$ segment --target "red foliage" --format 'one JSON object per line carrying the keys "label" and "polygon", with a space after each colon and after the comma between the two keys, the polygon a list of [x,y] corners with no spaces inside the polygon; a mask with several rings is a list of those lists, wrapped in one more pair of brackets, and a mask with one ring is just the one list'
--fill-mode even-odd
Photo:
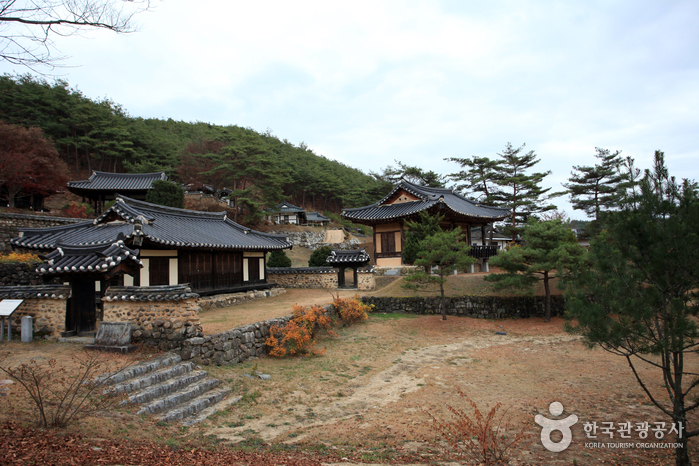
{"label": "red foliage", "polygon": [[318,330],[322,329],[332,333],[329,329],[332,324],[332,320],[326,313],[325,309],[317,305],[306,308],[296,305],[293,308],[293,318],[283,327],[274,325],[270,330],[270,335],[266,341],[269,350],[269,354],[273,356],[282,357],[288,354],[292,356],[309,354],[318,355],[324,354],[325,350],[315,348],[315,336]]}
{"label": "red foliage", "polygon": [[89,218],[93,213],[92,208],[87,204],[82,203],[78,203],[71,201],[62,210],[64,216],[72,218]]}
{"label": "red foliage", "polygon": [[186,466],[193,465],[222,466],[251,465],[266,466],[284,464],[288,466],[320,466],[326,458],[316,457],[303,453],[247,452],[221,448],[211,449],[193,445],[175,449],[165,445],[144,442],[140,443],[83,438],[79,435],[73,434],[62,435],[51,431],[24,427],[18,423],[9,422],[0,428],[0,443],[2,450],[0,457],[0,464],[17,466],[30,464],[53,465],[82,465],[125,464]]}
{"label": "red foliage", "polygon": [[34,127],[28,128],[7,124],[0,120],[0,176],[8,192],[9,206],[14,207],[14,196],[21,191],[46,195],[51,194],[64,185],[67,180],[67,169],[64,162],[60,159],[52,142],[44,137],[42,130]]}

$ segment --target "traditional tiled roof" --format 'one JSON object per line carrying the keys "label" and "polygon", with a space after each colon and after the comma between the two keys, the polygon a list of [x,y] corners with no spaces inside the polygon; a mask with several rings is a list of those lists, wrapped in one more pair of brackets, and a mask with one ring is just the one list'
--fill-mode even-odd
{"label": "traditional tiled roof", "polygon": [[70,285],[31,285],[27,286],[0,286],[0,299],[28,299],[33,298],[56,299],[67,299],[71,297],[71,289]]}
{"label": "traditional tiled roof", "polygon": [[289,203],[280,203],[274,208],[269,211],[271,213],[301,213],[306,212],[301,208],[296,206]]}
{"label": "traditional tiled roof", "polygon": [[[75,246],[108,245],[121,238],[129,245],[133,236],[143,236],[145,245],[149,242],[167,248],[198,248],[266,251],[276,249],[286,249],[292,246],[285,236],[259,232],[240,225],[227,218],[225,212],[213,213],[187,210],[161,206],[128,198],[119,195],[115,204],[93,221],[82,222],[78,224],[39,229],[19,228],[21,237],[10,240],[13,245],[20,247],[45,250],[54,249],[59,245]],[[135,223],[143,222],[142,232],[138,232]]]}
{"label": "traditional tiled roof", "polygon": [[35,270],[40,274],[58,274],[75,273],[79,274],[98,273],[105,273],[113,269],[123,262],[137,268],[142,267],[142,262],[138,259],[139,249],[133,250],[126,246],[123,241],[119,240],[107,246],[102,245],[94,246],[61,246],[46,256],[46,262]]}
{"label": "traditional tiled roof", "polygon": [[[432,208],[440,204],[446,209],[460,216],[483,220],[489,222],[501,220],[510,215],[510,209],[482,205],[465,197],[451,189],[423,187],[401,180],[388,195],[375,204],[363,207],[343,210],[341,217],[359,223],[365,222],[374,223],[407,217]],[[386,204],[399,190],[403,190],[418,198],[416,200],[391,204]]]}
{"label": "traditional tiled roof", "polygon": [[114,192],[129,193],[133,191],[147,191],[155,180],[168,180],[165,172],[134,174],[112,173],[106,172],[94,171],[88,180],[74,181],[69,181],[67,185],[70,191],[79,194],[91,191],[109,191]]}
{"label": "traditional tiled roof", "polygon": [[356,250],[339,250],[333,249],[330,255],[327,257],[326,262],[330,264],[364,263],[369,261],[370,257],[364,248]]}
{"label": "traditional tiled roof", "polygon": [[329,218],[322,215],[317,212],[307,212],[306,217],[308,222],[329,222],[330,220]]}
{"label": "traditional tiled roof", "polygon": [[105,301],[178,301],[186,299],[194,299],[199,298],[198,294],[192,292],[191,287],[187,284],[180,284],[176,285],[152,286],[147,287],[129,286],[111,286],[106,291],[104,297]]}

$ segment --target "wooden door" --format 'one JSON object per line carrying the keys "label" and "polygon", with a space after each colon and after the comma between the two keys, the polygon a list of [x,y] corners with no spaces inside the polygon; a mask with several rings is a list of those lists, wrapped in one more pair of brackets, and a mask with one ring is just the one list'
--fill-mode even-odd
{"label": "wooden door", "polygon": [[149,280],[150,286],[154,286],[169,285],[169,257],[153,257],[149,259]]}

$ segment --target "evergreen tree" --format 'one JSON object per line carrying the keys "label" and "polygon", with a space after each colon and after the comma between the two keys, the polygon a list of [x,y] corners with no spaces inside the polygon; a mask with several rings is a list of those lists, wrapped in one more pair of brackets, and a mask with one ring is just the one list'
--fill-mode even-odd
{"label": "evergreen tree", "polygon": [[[446,320],[446,315],[444,285],[447,280],[446,276],[455,270],[463,270],[477,261],[469,255],[470,247],[459,227],[449,231],[438,231],[419,242],[418,258],[414,264],[424,267],[424,271],[416,272],[406,277],[402,286],[409,289],[417,289],[425,285],[438,284],[440,289],[440,308],[442,320]],[[438,268],[438,276],[429,273],[433,266]]]}
{"label": "evergreen tree", "polygon": [[270,254],[267,263],[267,267],[291,267],[292,263],[291,259],[287,256],[284,250],[273,250]]}
{"label": "evergreen tree", "polygon": [[518,289],[532,292],[535,283],[542,281],[545,289],[545,321],[549,323],[551,316],[550,280],[561,276],[579,263],[583,259],[584,249],[578,244],[574,233],[559,220],[553,220],[541,222],[532,217],[528,222],[523,232],[524,246],[516,245],[490,259],[490,264],[501,268],[506,272],[501,274],[491,274],[484,277],[486,281],[493,282],[496,289]]}
{"label": "evergreen tree", "polygon": [[421,186],[437,188],[444,188],[444,177],[433,171],[426,171],[418,167],[407,165],[395,159],[397,167],[389,166],[383,169],[383,173],[375,176],[392,184],[398,183],[401,179],[405,179],[410,182]]}
{"label": "evergreen tree", "polygon": [[601,210],[611,210],[619,203],[619,186],[626,178],[620,170],[622,162],[619,150],[612,153],[607,149],[596,148],[595,157],[601,161],[593,166],[574,166],[568,183],[562,184],[568,190],[574,209],[584,211],[588,216],[598,221]]}
{"label": "evergreen tree", "polygon": [[170,181],[160,180],[155,180],[152,184],[152,189],[149,190],[146,196],[146,201],[155,204],[177,208],[184,208],[184,190],[180,185]]}
{"label": "evergreen tree", "polygon": [[309,267],[314,267],[329,266],[326,260],[330,255],[333,249],[329,246],[323,246],[316,249],[312,254],[309,260]]}
{"label": "evergreen tree", "polygon": [[457,183],[456,188],[459,191],[464,191],[483,204],[490,205],[494,202],[493,196],[499,191],[499,187],[496,182],[500,175],[500,161],[491,159],[487,157],[481,157],[473,156],[470,158],[449,158],[444,160],[452,161],[458,163],[463,169],[459,172],[448,175],[448,177]]}
{"label": "evergreen tree", "polygon": [[[626,358],[635,378],[653,404],[686,431],[676,439],[676,465],[689,465],[688,439],[699,434],[699,429],[691,430],[687,416],[699,407],[697,388],[699,384],[695,369],[685,366],[686,357],[695,356],[699,341],[699,327],[697,323],[699,290],[699,186],[693,181],[684,180],[680,185],[668,173],[662,152],[656,150],[654,170],[647,170],[636,191],[623,200],[619,211],[605,214],[605,230],[591,242],[589,262],[575,274],[567,295],[567,318],[575,319],[569,326],[569,330],[581,332],[588,347],[599,346],[609,352]],[[651,379],[636,367],[646,364],[657,369],[656,377]],[[655,388],[660,383],[665,389],[668,398],[663,402]]]}
{"label": "evergreen tree", "polygon": [[524,144],[516,149],[508,142],[504,151],[498,154],[500,158],[498,165],[499,173],[495,181],[500,188],[496,193],[490,195],[496,205],[511,208],[512,212],[509,230],[514,243],[522,229],[517,226],[524,224],[530,215],[556,209],[555,205],[547,204],[549,199],[564,194],[556,193],[547,194],[552,188],[544,189],[540,186],[544,178],[549,175],[550,171],[527,174],[527,171],[539,162],[533,150],[523,154]]}
{"label": "evergreen tree", "polygon": [[445,216],[441,215],[435,215],[433,216],[422,210],[419,221],[409,221],[404,224],[408,231],[406,235],[405,242],[402,253],[404,262],[413,265],[418,258],[418,254],[420,250],[420,242],[429,236],[441,230],[440,224]]}

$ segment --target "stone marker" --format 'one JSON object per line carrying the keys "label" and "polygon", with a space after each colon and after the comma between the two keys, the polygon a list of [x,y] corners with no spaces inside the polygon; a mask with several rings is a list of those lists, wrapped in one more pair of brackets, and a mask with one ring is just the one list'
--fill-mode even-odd
{"label": "stone marker", "polygon": [[23,316],[21,319],[21,342],[25,343],[29,343],[33,341],[33,320],[32,316]]}
{"label": "stone marker", "polygon": [[384,275],[387,276],[399,276],[400,274],[400,270],[396,269],[389,269],[385,271]]}
{"label": "stone marker", "polygon": [[101,322],[97,331],[94,344],[86,345],[83,348],[112,352],[128,353],[137,349],[137,346],[131,344],[131,322]]}

